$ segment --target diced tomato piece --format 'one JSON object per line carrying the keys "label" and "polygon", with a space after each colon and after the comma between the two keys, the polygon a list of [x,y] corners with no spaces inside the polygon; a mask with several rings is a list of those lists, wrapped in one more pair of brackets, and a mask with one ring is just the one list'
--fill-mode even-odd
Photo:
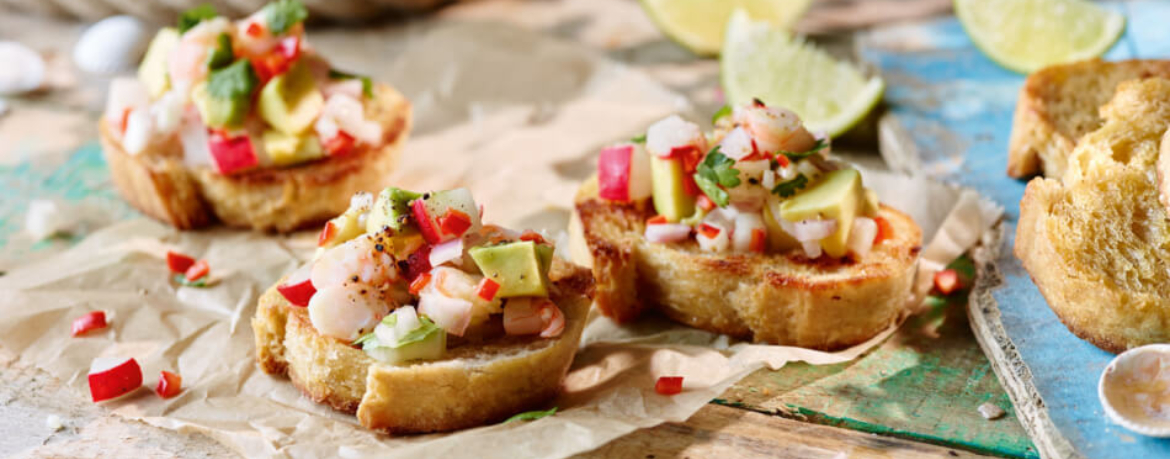
{"label": "diced tomato piece", "polygon": [[420,276],[429,272],[432,268],[429,261],[429,257],[431,250],[431,246],[427,245],[422,247],[407,257],[407,265],[405,271],[406,279],[412,282]]}
{"label": "diced tomato piece", "polygon": [[500,285],[494,280],[485,277],[480,283],[477,289],[477,296],[486,301],[492,301],[495,297],[500,287]]}
{"label": "diced tomato piece", "polygon": [[934,278],[934,284],[938,291],[944,295],[948,295],[959,289],[961,285],[957,271],[953,269],[946,269],[935,273]]}
{"label": "diced tomato piece", "polygon": [[429,284],[432,279],[432,275],[428,272],[417,276],[413,281],[411,281],[408,288],[410,293],[413,295],[417,295]]}
{"label": "diced tomato piece", "polygon": [[186,281],[192,282],[196,281],[205,276],[209,273],[209,263],[205,260],[199,260],[188,269],[185,273]]}
{"label": "diced tomato piece", "polygon": [[172,251],[168,251],[166,255],[166,261],[169,270],[174,273],[184,273],[195,263],[195,259],[184,254]]}
{"label": "diced tomato piece", "polygon": [[72,323],[72,336],[76,337],[93,330],[107,328],[106,317],[104,311],[92,311],[75,319]]}
{"label": "diced tomato piece", "polygon": [[92,400],[98,402],[119,397],[136,389],[142,385],[142,375],[141,368],[134,358],[119,359],[109,358],[97,358],[93,363],[87,378]]}
{"label": "diced tomato piece", "polygon": [[874,220],[877,225],[877,230],[874,241],[874,246],[885,240],[889,239],[893,237],[893,229],[891,224],[887,220],[879,216],[874,218]]}
{"label": "diced tomato piece", "polygon": [[781,154],[776,156],[776,159],[780,167],[787,167],[791,164],[787,156]]}
{"label": "diced tomato piece", "polygon": [[440,233],[441,231],[437,226],[436,219],[432,219],[428,212],[426,205],[423,199],[417,199],[411,202],[411,207],[412,213],[421,233],[426,241],[431,244],[437,244],[444,241]]}
{"label": "diced tomato piece", "polygon": [[335,224],[331,221],[326,223],[318,237],[318,246],[322,247],[330,243],[337,234],[339,230]]}
{"label": "diced tomato piece", "polygon": [[249,136],[244,134],[233,137],[223,131],[213,131],[209,138],[208,146],[215,164],[219,172],[223,174],[229,174],[256,166],[259,162]]}
{"label": "diced tomato piece", "polygon": [[293,273],[281,284],[277,286],[277,291],[293,305],[299,307],[307,307],[311,299],[315,295],[316,290],[311,281],[311,265],[305,265]]}
{"label": "diced tomato piece", "polygon": [[655,385],[655,390],[658,394],[665,395],[674,395],[682,392],[683,377],[679,376],[663,376],[658,379]]}
{"label": "diced tomato piece", "polygon": [[700,194],[697,199],[696,203],[701,209],[705,211],[709,211],[713,210],[716,206],[714,202],[709,199],[705,194]]}
{"label": "diced tomato piece", "polygon": [[446,214],[438,218],[437,222],[441,231],[446,234],[461,236],[471,227],[472,223],[469,216],[465,213],[456,209],[449,209]]}
{"label": "diced tomato piece", "polygon": [[331,156],[343,156],[353,151],[355,143],[355,139],[350,135],[343,131],[338,131],[337,135],[327,141],[324,146],[327,153]]}
{"label": "diced tomato piece", "polygon": [[763,253],[766,245],[766,234],[764,229],[756,228],[752,230],[751,237],[750,250],[757,253]]}
{"label": "diced tomato piece", "polygon": [[544,238],[540,233],[530,230],[526,230],[520,235],[519,240],[524,241],[532,241],[538,244],[545,244],[546,242]]}
{"label": "diced tomato piece", "polygon": [[259,37],[264,33],[264,29],[262,25],[258,22],[253,22],[248,25],[245,32],[248,36],[253,37]]}
{"label": "diced tomato piece", "polygon": [[649,225],[658,224],[665,224],[669,222],[666,216],[662,215],[657,215],[652,217],[645,222]]}
{"label": "diced tomato piece", "polygon": [[719,235],[722,230],[718,228],[704,223],[700,224],[698,229],[701,234],[709,239],[713,239]]}
{"label": "diced tomato piece", "polygon": [[180,375],[166,371],[162,371],[157,385],[155,391],[161,398],[170,398],[180,393],[182,388],[182,379]]}
{"label": "diced tomato piece", "polygon": [[121,119],[120,120],[120,124],[119,129],[124,135],[128,126],[128,119],[132,111],[131,108],[125,108],[122,113]]}

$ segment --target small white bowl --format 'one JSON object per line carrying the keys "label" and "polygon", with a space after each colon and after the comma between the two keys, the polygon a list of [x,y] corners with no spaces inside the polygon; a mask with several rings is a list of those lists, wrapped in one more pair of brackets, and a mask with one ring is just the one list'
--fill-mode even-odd
{"label": "small white bowl", "polygon": [[103,75],[110,75],[130,70],[135,67],[146,46],[148,38],[146,26],[143,22],[133,17],[124,15],[110,17],[93,24],[82,33],[73,50],[73,59],[78,68],[90,74]]}
{"label": "small white bowl", "polygon": [[1170,437],[1170,344],[1154,344],[1139,347],[1126,351],[1113,359],[1103,372],[1098,385],[1098,395],[1106,413],[1114,422],[1138,434],[1154,437]]}

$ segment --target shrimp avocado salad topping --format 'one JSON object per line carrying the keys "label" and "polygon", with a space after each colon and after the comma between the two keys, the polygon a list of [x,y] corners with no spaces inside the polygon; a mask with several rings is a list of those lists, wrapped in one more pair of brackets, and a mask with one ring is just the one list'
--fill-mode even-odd
{"label": "shrimp avocado salad topping", "polygon": [[332,69],[306,40],[303,24],[309,13],[298,0],[276,0],[244,19],[233,21],[218,15],[211,5],[201,5],[182,14],[176,27],[162,28],[152,40],[135,78],[120,78],[112,81],[104,117],[112,137],[132,156],[148,151],[164,154],[180,153],[185,164],[192,167],[209,167],[220,174],[232,174],[262,167],[283,167],[353,152],[358,147],[378,147],[384,143],[382,125],[366,116],[365,107],[373,102],[373,86],[370,79]]}
{"label": "shrimp avocado salad topping", "polygon": [[713,132],[705,134],[698,125],[674,115],[650,125],[644,136],[601,150],[598,161],[598,196],[604,200],[627,203],[651,199],[656,215],[646,222],[644,237],[654,243],[682,243],[693,239],[701,250],[718,253],[739,252],[762,253],[800,251],[809,259],[823,257],[864,257],[878,243],[890,236],[890,226],[879,214],[877,194],[863,185],[859,170],[829,157],[829,138],[809,133],[795,113],[779,107],[768,107],[758,100],[743,106],[722,109],[715,116]]}
{"label": "shrimp avocado salad topping", "polygon": [[320,334],[360,346],[367,355],[383,363],[394,364],[442,358],[448,347],[508,335],[535,335],[545,339],[561,335],[566,321],[560,309],[549,299],[550,283],[548,276],[555,247],[537,232],[518,233],[481,222],[481,210],[467,189],[421,193],[390,187],[377,194],[359,193],[354,196],[347,211],[326,223],[319,236],[316,258],[289,276],[277,289],[295,307],[306,307],[311,323]]}

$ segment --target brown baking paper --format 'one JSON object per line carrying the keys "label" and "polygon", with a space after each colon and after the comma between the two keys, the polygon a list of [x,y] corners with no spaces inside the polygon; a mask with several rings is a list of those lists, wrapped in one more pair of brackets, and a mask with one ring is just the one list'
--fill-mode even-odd
{"label": "brown baking paper", "polygon": [[[742,377],[761,367],[777,368],[792,360],[824,365],[851,360],[882,341],[894,328],[864,344],[838,353],[743,343],[653,318],[625,328],[594,314],[557,405],[557,415],[535,421],[486,426],[454,433],[394,438],[366,431],[353,418],[304,398],[286,379],[266,375],[255,366],[250,321],[258,295],[312,254],[314,236],[275,237],[225,230],[179,233],[149,220],[132,220],[101,229],[62,253],[16,268],[0,279],[0,346],[19,354],[20,361],[44,369],[87,395],[86,373],[92,359],[101,356],[134,357],[143,366],[145,387],[105,405],[121,415],[170,429],[203,432],[247,457],[395,457],[558,458],[593,449],[629,432],[669,421],[683,421]],[[686,100],[648,78],[590,50],[526,32],[479,24],[443,26],[409,40],[411,44],[386,73],[415,103],[418,128],[394,177],[396,184],[417,190],[469,186],[486,208],[487,220],[518,228],[533,227],[564,235],[575,186],[591,171],[595,151],[610,140],[627,137],[669,113],[690,111]],[[923,252],[945,264],[965,234],[978,234],[998,216],[973,195],[924,180],[872,173],[865,180],[891,203],[914,216],[928,233],[945,235],[947,243]],[[170,248],[210,261],[214,283],[206,289],[172,285],[162,256]],[[71,319],[93,310],[107,311],[111,327],[80,338],[69,337]],[[177,398],[162,400],[150,391],[161,369],[182,374],[184,390]],[[660,375],[685,376],[684,393],[668,397],[654,393],[654,383]]]}

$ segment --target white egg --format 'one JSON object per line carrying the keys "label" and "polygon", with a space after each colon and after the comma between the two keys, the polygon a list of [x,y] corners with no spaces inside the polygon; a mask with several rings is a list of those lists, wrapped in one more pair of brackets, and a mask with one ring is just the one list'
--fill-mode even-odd
{"label": "white egg", "polygon": [[8,41],[0,41],[0,68],[0,95],[17,94],[33,91],[41,87],[45,79],[45,61],[38,53],[20,43]]}
{"label": "white egg", "polygon": [[106,75],[134,69],[146,46],[148,39],[146,26],[139,20],[130,16],[114,16],[102,20],[92,25],[83,33],[73,49],[73,59],[78,68],[85,72]]}

